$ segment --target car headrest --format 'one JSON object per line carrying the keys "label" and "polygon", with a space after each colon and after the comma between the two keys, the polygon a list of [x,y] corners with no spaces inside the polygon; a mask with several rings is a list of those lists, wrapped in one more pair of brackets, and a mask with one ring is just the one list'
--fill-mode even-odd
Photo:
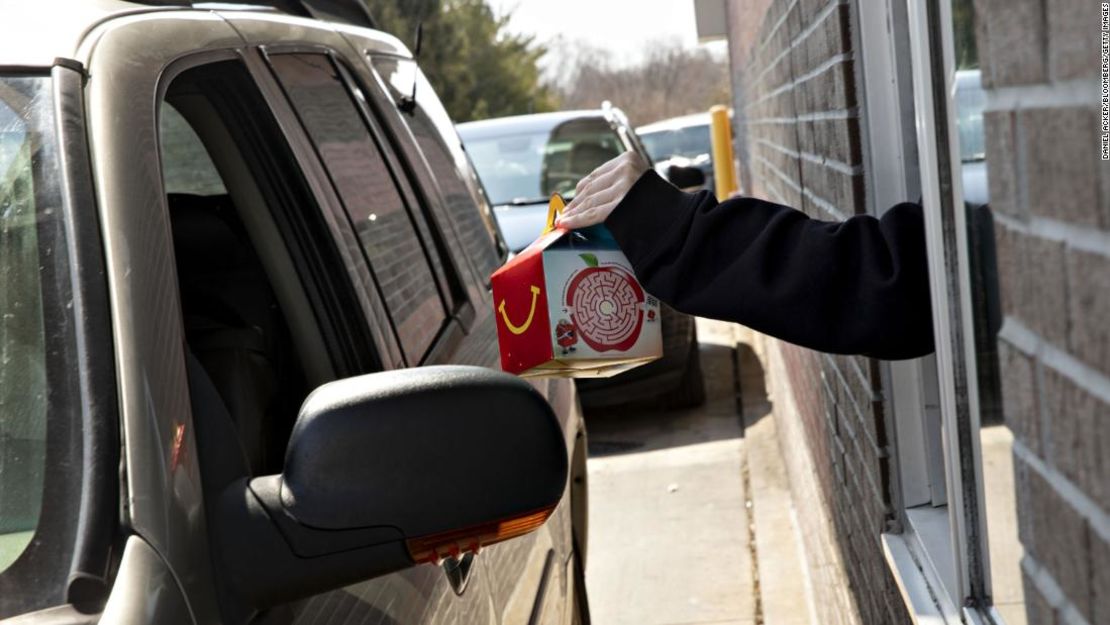
{"label": "car headrest", "polygon": [[601,165],[619,155],[618,151],[594,142],[581,142],[573,144],[569,154],[570,167],[571,171],[587,173],[591,172]]}

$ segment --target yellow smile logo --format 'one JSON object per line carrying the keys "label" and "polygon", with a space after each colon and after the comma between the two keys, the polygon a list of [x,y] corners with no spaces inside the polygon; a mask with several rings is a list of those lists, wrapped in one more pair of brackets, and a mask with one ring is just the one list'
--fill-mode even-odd
{"label": "yellow smile logo", "polygon": [[498,309],[507,328],[515,335],[519,335],[525,332],[529,328],[532,322],[541,290],[538,286],[531,286],[530,289],[532,296],[531,306],[526,319],[522,325],[518,326],[511,322],[505,308],[505,301],[503,298],[499,305]]}

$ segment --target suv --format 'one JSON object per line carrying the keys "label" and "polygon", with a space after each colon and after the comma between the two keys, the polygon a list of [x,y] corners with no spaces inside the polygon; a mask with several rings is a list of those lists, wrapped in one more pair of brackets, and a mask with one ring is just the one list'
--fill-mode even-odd
{"label": "suv", "polygon": [[582,574],[586,545],[585,436],[574,385],[568,380],[523,381],[496,371],[497,349],[487,275],[505,258],[503,245],[448,117],[404,45],[381,32],[259,9],[163,7],[99,0],[79,3],[39,2],[5,10],[0,34],[0,405],[0,618],[16,623],[267,623],[312,622],[561,624],[588,621]]}
{"label": "suv", "polygon": [[[572,198],[578,181],[604,163],[626,151],[635,151],[649,164],[651,159],[623,112],[606,102],[600,110],[570,111],[506,117],[459,124],[458,129],[469,155],[494,206],[494,212],[511,249],[517,253],[537,238],[545,225],[550,194],[559,193],[566,199]],[[633,402],[662,400],[669,407],[691,407],[703,403],[705,395],[694,319],[665,305],[662,309],[663,358],[610,378],[578,379],[578,388],[587,409],[613,406]],[[699,169],[676,166],[666,172],[668,179],[682,187],[701,185],[703,178]]]}

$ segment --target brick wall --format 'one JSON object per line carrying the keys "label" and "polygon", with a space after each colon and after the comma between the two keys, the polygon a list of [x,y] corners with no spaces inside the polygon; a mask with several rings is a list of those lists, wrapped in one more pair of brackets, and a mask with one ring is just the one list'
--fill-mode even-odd
{"label": "brick wall", "polygon": [[[886,434],[878,396],[880,385],[877,364],[867,358],[826,355],[768,339],[763,344],[782,447],[790,475],[817,603],[828,623],[908,623],[909,618],[882,553],[880,539],[890,510],[885,479]],[[857,84],[852,32],[853,8],[847,0],[773,0],[766,2],[759,29],[750,29],[751,3],[741,0],[728,1],[738,152],[749,168],[742,178],[746,193],[799,208],[817,219],[837,220],[865,211]]]}
{"label": "brick wall", "polygon": [[1005,323],[999,339],[1005,416],[1015,433],[1014,455],[1020,534],[1025,551],[1022,567],[1030,623],[1110,623],[1110,169],[1100,160],[1097,134],[1099,3],[1074,0],[975,0],[981,20],[977,35],[985,86],[990,93],[985,123],[990,190],[995,216]]}

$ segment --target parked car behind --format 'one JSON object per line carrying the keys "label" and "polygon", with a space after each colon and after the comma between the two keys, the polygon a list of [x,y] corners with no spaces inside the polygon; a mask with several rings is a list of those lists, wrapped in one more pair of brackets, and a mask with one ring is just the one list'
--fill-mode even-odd
{"label": "parked car behind", "polygon": [[698,113],[659,121],[638,127],[636,131],[653,160],[657,172],[665,176],[671,166],[695,167],[701,170],[705,178],[704,184],[698,188],[714,190],[714,179],[710,125],[710,117],[708,113]]}
{"label": "parked car behind", "polygon": [[22,623],[220,623],[365,622],[398,624],[579,623],[588,620],[582,573],[586,543],[585,439],[575,387],[566,380],[527,383],[499,371],[487,276],[505,258],[490,214],[449,119],[406,48],[393,37],[365,28],[262,10],[206,10],[116,2],[43,0],[6,11],[0,27],[0,399],[0,615]]}
{"label": "parked car behind", "polygon": [[[626,151],[636,151],[649,163],[651,159],[620,109],[607,106],[597,110],[569,111],[499,118],[459,124],[456,128],[494,206],[494,213],[510,248],[516,253],[538,237],[545,225],[550,194],[559,193],[568,200],[572,198],[578,181],[602,164]],[[661,313],[664,351],[662,359],[610,378],[578,380],[578,387],[586,406],[605,406],[625,403],[631,400],[662,399],[677,407],[701,404],[704,398],[704,387],[698,354],[696,330],[693,318],[664,306]],[[672,173],[681,178],[692,172],[680,169]]]}

